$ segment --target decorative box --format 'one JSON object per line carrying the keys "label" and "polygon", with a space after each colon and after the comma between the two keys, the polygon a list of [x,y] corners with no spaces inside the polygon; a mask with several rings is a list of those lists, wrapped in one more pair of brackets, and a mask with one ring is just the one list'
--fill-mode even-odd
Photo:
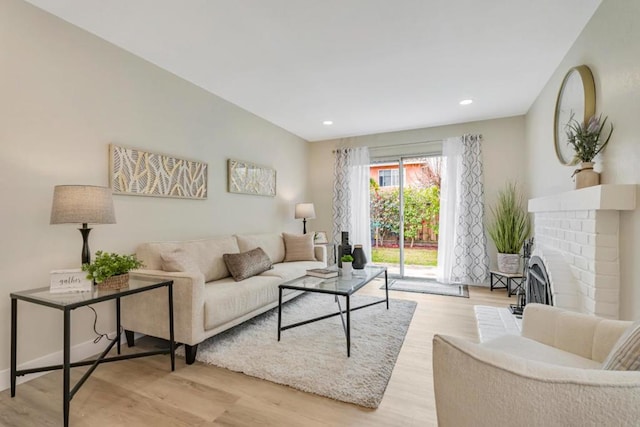
{"label": "decorative box", "polygon": [[50,292],[55,293],[76,292],[93,291],[93,285],[92,281],[86,278],[87,273],[79,269],[63,269],[61,270],[53,270],[50,274]]}

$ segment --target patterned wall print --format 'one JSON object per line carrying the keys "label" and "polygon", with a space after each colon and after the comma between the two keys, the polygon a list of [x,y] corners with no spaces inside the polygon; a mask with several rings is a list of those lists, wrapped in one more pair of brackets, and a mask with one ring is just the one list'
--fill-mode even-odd
{"label": "patterned wall print", "polygon": [[276,173],[275,169],[237,160],[228,159],[228,192],[235,193],[268,196],[274,197],[276,194]]}
{"label": "patterned wall print", "polygon": [[200,162],[176,158],[170,156],[148,152],[137,149],[124,147],[110,144],[110,184],[114,194],[141,195],[147,196],[203,199],[207,199],[207,180],[208,164]]}

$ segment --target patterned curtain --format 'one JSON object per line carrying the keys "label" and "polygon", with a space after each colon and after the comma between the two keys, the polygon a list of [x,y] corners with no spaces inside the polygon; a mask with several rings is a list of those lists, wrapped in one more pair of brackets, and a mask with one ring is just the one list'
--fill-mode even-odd
{"label": "patterned curtain", "polygon": [[351,194],[349,183],[349,162],[350,158],[348,149],[338,149],[335,151],[334,174],[333,203],[333,241],[336,245],[341,243],[341,231],[345,231],[349,230],[349,219],[351,216],[351,208],[350,204]]}
{"label": "patterned curtain", "polygon": [[446,140],[443,148],[444,166],[441,201],[440,233],[438,263],[440,270],[437,278],[444,283],[462,283],[477,284],[484,283],[488,277],[489,263],[484,226],[484,203],[483,174],[481,152],[482,135],[463,135],[462,137]]}
{"label": "patterned curtain", "polygon": [[339,149],[335,152],[334,175],[333,208],[333,236],[332,241],[338,245],[341,241],[341,231],[348,231],[351,245],[361,244],[367,260],[371,261],[371,237],[369,189],[370,183],[370,169],[369,151],[367,147],[359,147],[357,148]]}

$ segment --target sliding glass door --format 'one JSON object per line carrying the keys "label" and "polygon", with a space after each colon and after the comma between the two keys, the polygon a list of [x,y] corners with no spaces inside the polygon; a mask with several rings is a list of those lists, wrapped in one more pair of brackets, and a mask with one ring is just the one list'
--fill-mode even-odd
{"label": "sliding glass door", "polygon": [[388,266],[389,274],[395,277],[414,277],[423,278],[434,277],[437,260],[437,241],[439,206],[440,172],[441,157],[436,156],[413,156],[389,160],[389,159],[374,161],[370,166],[372,249],[372,263]]}

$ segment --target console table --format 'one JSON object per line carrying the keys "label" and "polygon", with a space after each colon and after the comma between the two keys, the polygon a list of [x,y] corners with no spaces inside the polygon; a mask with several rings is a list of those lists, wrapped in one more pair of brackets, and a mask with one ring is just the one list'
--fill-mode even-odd
{"label": "console table", "polygon": [[[69,426],[69,411],[71,399],[99,364],[109,362],[162,354],[171,354],[171,371],[175,370],[174,322],[173,311],[173,281],[167,281],[159,282],[153,279],[137,278],[131,275],[128,287],[118,290],[103,290],[95,289],[89,292],[59,293],[51,293],[48,288],[40,288],[11,293],[11,397],[15,397],[16,391],[16,380],[18,376],[61,369],[63,370],[63,415],[65,427]],[[166,286],[168,293],[168,300],[169,314],[168,319],[170,335],[169,348],[125,355],[120,354],[120,341],[122,330],[120,322],[120,298]],[[63,364],[29,369],[17,370],[17,320],[18,300],[57,309],[63,311],[64,321]],[[116,300],[116,337],[96,359],[71,363],[70,359],[71,333],[71,311],[77,308],[111,300]],[[71,389],[70,378],[70,368],[91,365],[91,366],[75,385]],[[105,357],[114,346],[117,345],[117,356]]]}

